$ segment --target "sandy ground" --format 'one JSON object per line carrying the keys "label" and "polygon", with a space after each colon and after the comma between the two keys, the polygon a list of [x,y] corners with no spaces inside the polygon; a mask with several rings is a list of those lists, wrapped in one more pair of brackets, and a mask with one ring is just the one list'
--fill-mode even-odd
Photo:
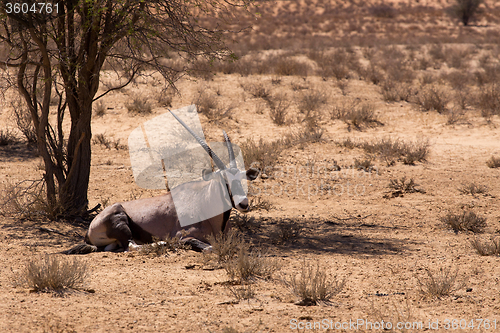
{"label": "sandy ground", "polygon": [[[5,266],[0,276],[0,324],[5,331],[62,331],[95,332],[118,331],[218,332],[232,328],[238,331],[289,332],[297,325],[327,319],[329,323],[363,320],[374,322],[420,322],[425,326],[438,320],[441,331],[447,319],[499,321],[499,257],[480,257],[470,245],[471,233],[455,233],[441,223],[440,218],[448,212],[470,207],[488,219],[484,237],[497,234],[500,229],[498,170],[488,168],[485,162],[492,155],[500,155],[498,117],[487,124],[483,118],[470,116],[466,125],[448,126],[444,116],[431,112],[424,113],[405,103],[385,103],[376,101],[376,87],[363,81],[353,81],[350,92],[375,101],[380,119],[385,125],[358,132],[348,132],[345,124],[339,121],[324,120],[324,142],[292,148],[281,153],[279,165],[290,166],[331,165],[334,160],[347,171],[339,175],[306,173],[298,180],[291,175],[256,181],[262,197],[275,207],[269,211],[261,210],[249,212],[261,224],[245,234],[247,240],[264,249],[270,249],[281,268],[270,280],[259,280],[252,284],[255,294],[254,298],[237,302],[227,285],[228,278],[224,270],[203,270],[201,254],[189,251],[159,257],[122,253],[94,253],[82,257],[89,266],[91,274],[85,291],[69,292],[62,297],[47,293],[33,293],[21,287],[13,287],[12,281],[27,262],[40,255],[64,250],[80,241],[85,228],[58,222],[32,223],[2,216],[0,255]],[[220,87],[222,96],[230,100],[243,95],[232,117],[219,126],[201,118],[207,137],[217,139],[220,128],[225,128],[237,144],[249,136],[275,139],[283,129],[251,110],[258,99],[247,97],[242,88],[234,88],[236,82],[257,80],[256,77],[218,76],[211,82],[181,81],[179,90],[189,92],[174,99],[174,107],[190,104],[190,93],[197,87]],[[355,158],[363,158],[363,151],[340,148],[334,141],[342,138],[369,139],[389,136],[405,139],[428,138],[431,144],[429,161],[412,166],[399,163],[388,167],[384,161],[375,161],[378,172],[367,173],[348,169]],[[139,189],[134,183],[126,150],[111,150],[95,145],[89,196],[92,205],[154,195],[158,193]],[[331,304],[308,307],[294,305],[297,300],[283,284],[282,279],[300,273],[305,259],[306,263],[319,264],[331,277],[346,278],[346,286]],[[128,134],[139,123],[166,111],[157,107],[149,117],[130,116],[119,100],[127,99],[123,93],[109,98],[107,115],[93,120],[94,133],[105,133],[109,137],[124,142]],[[39,159],[23,149],[12,150],[6,147],[2,149],[2,183],[41,173]],[[425,281],[427,269],[435,273],[452,268],[464,285],[442,299],[425,297],[420,293],[418,280]],[[269,235],[280,217],[293,218],[305,228],[293,244],[276,245]],[[390,192],[389,181],[405,176],[414,179],[425,192],[388,199],[383,196]],[[457,188],[468,182],[487,185],[488,193],[474,196],[461,194]],[[337,191],[314,191],[326,177],[336,177]],[[310,76],[306,82],[314,86],[330,84]],[[294,78],[285,78],[280,86],[284,90]],[[284,184],[290,184],[288,193],[277,191]],[[48,232],[42,228],[56,229],[60,233]],[[264,83],[272,77],[258,77]],[[371,331],[361,325],[357,331]]]}
{"label": "sandy ground", "polygon": [[[59,294],[34,292],[15,283],[27,262],[67,249],[83,240],[86,226],[58,221],[33,222],[0,215],[0,261],[4,264],[0,274],[0,329],[7,332],[220,332],[379,331],[382,321],[396,331],[430,331],[468,331],[487,332],[500,330],[500,257],[479,257],[469,241],[500,236],[500,169],[487,168],[486,161],[493,156],[500,157],[500,117],[494,116],[488,122],[474,110],[468,112],[464,121],[448,126],[446,115],[421,111],[413,104],[402,102],[384,103],[378,86],[355,78],[348,79],[347,97],[342,96],[334,80],[314,76],[277,78],[269,75],[247,76],[218,74],[210,81],[182,79],[177,85],[181,94],[173,98],[172,109],[195,103],[201,91],[213,96],[224,106],[234,106],[231,117],[215,122],[199,115],[207,140],[222,141],[221,129],[226,130],[234,143],[241,144],[248,138],[271,141],[300,128],[303,115],[297,109],[297,101],[303,93],[314,90],[324,92],[328,102],[322,106],[320,125],[325,131],[322,142],[297,145],[282,152],[276,164],[284,170],[302,170],[300,175],[293,172],[271,173],[267,179],[256,179],[253,189],[260,198],[272,204],[270,211],[255,209],[246,215],[254,222],[242,231],[246,240],[276,261],[280,269],[268,280],[257,279],[251,285],[256,295],[248,300],[237,300],[231,289],[240,287],[231,284],[224,269],[207,270],[203,263],[203,255],[192,251],[182,251],[157,257],[138,253],[95,253],[79,257],[89,266],[89,279],[81,290]],[[163,192],[140,189],[134,182],[127,148],[109,149],[94,143],[89,193],[90,206],[158,195]],[[129,133],[141,123],[168,111],[156,104],[152,114],[145,116],[128,114],[125,104],[136,94],[157,98],[160,88],[150,81],[140,80],[124,91],[111,93],[104,99],[106,114],[92,120],[93,135],[104,134],[107,139],[126,145]],[[374,159],[376,170],[370,173],[351,169],[355,159],[365,159],[363,150],[342,148],[335,142],[347,138],[368,141],[391,137],[407,141],[429,140],[430,152],[426,162],[407,165],[397,162],[389,167],[384,160]],[[346,278],[345,288],[327,304],[300,306],[295,304],[298,300],[282,282],[301,272],[305,264],[319,265],[331,280]],[[25,179],[36,179],[42,176],[42,160],[22,144],[0,147],[0,181],[4,187]],[[330,108],[344,98],[357,99],[374,104],[379,121],[385,125],[351,131],[343,121],[329,119]],[[269,110],[261,98],[254,97],[245,87],[259,83],[265,85],[273,93],[286,93],[291,99],[291,126],[277,126],[269,119]],[[440,221],[449,212],[459,212],[466,207],[488,219],[484,234],[476,235],[471,232],[454,232]],[[435,277],[446,271],[457,272],[456,288],[449,295],[439,298],[422,295],[420,282],[429,281],[428,270]],[[304,228],[294,242],[278,243],[274,236],[278,221],[283,218],[290,218]],[[423,191],[391,197],[390,180],[403,178],[414,180]],[[488,186],[485,194],[461,194],[459,187],[471,183]],[[0,115],[3,126],[14,127],[9,108],[4,106]],[[103,74],[103,82],[113,79]],[[341,171],[331,171],[336,164]]]}

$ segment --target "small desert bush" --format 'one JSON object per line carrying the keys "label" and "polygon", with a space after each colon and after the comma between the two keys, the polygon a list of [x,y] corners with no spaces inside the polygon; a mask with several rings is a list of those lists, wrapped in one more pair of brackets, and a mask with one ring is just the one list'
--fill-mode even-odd
{"label": "small desert bush", "polygon": [[14,144],[19,142],[19,141],[13,130],[12,130],[8,128],[6,129],[0,129],[0,146],[5,146]]}
{"label": "small desert bush", "polygon": [[323,105],[328,101],[324,93],[316,90],[309,90],[303,93],[299,101],[298,106],[300,111],[304,113],[313,112],[311,111],[316,111]]}
{"label": "small desert bush", "polygon": [[402,193],[412,193],[419,192],[424,193],[424,191],[416,187],[419,185],[414,182],[413,178],[407,179],[405,175],[400,179],[391,179],[388,187],[395,191],[399,191]]}
{"label": "small desert bush", "polygon": [[98,117],[101,117],[105,115],[106,113],[106,106],[103,100],[99,100],[95,103],[94,104],[94,115]]}
{"label": "small desert bush", "polygon": [[476,238],[474,238],[471,242],[472,247],[476,250],[479,255],[484,256],[500,256],[500,238],[494,239],[496,238],[492,238],[488,241],[483,241]]}
{"label": "small desert bush", "polygon": [[271,59],[270,64],[274,69],[274,74],[278,75],[287,76],[307,76],[311,69],[311,67],[306,63],[289,56],[279,56],[278,54],[277,58]]}
{"label": "small desert bush", "polygon": [[346,79],[339,79],[341,80],[337,80],[336,83],[337,86],[340,90],[343,96],[346,96],[347,94],[347,88],[349,84],[349,81]]}
{"label": "small desert bush", "polygon": [[0,197],[0,215],[6,215],[15,216],[21,219],[35,220],[43,217],[56,218],[59,211],[59,206],[58,202],[54,203],[52,207],[47,201],[46,194],[43,178],[38,180],[28,180],[22,181],[16,184],[10,184],[5,186]]}
{"label": "small desert bush", "polygon": [[231,228],[228,232],[224,233],[220,233],[215,236],[211,235],[207,238],[212,247],[212,252],[205,255],[210,256],[215,256],[216,261],[220,264],[225,263],[231,260],[235,257],[238,252],[238,250],[241,246],[245,246],[245,243],[241,234]]}
{"label": "small desert bush", "polygon": [[255,231],[260,229],[262,225],[262,220],[260,219],[256,219],[254,216],[250,217],[247,215],[243,213],[234,213],[236,214],[232,215],[230,221],[239,231],[247,233],[246,232],[254,233]]}
{"label": "small desert bush", "polygon": [[377,85],[384,80],[384,75],[382,70],[377,66],[371,63],[370,64],[370,65],[363,69],[361,73],[362,77],[366,80],[376,85]]}
{"label": "small desert bush", "polygon": [[369,126],[384,125],[377,118],[374,105],[369,103],[363,103],[359,104],[356,102],[347,102],[340,104],[333,107],[330,112],[331,119],[338,119],[344,121],[348,126],[348,130],[352,127],[360,131],[364,126]]}
{"label": "small desert bush", "polygon": [[350,137],[346,137],[346,138],[339,140],[335,141],[335,144],[341,147],[343,147],[349,149],[353,149],[359,147],[359,144],[351,138]]}
{"label": "small desert bush", "polygon": [[359,59],[355,52],[352,52],[345,48],[338,48],[331,52],[323,52],[313,51],[309,53],[309,58],[315,61],[318,67],[317,74],[326,79],[333,76],[336,80],[346,80],[350,75],[350,71],[359,71],[360,68]]}
{"label": "small desert bush", "polygon": [[371,158],[366,158],[362,160],[355,159],[354,161],[353,168],[357,170],[361,170],[367,172],[371,172],[374,168],[373,162]]}
{"label": "small desert bush", "polygon": [[491,156],[491,157],[486,163],[489,168],[500,168],[500,157]]}
{"label": "small desert bush", "polygon": [[469,24],[470,20],[475,18],[479,12],[479,7],[485,0],[455,0],[455,4],[450,7],[448,11],[452,16],[460,20],[465,27]]}
{"label": "small desert bush", "polygon": [[459,123],[467,123],[467,117],[466,115],[465,106],[461,106],[461,108],[459,109],[453,108],[448,110],[446,113],[447,118],[446,123],[448,125],[453,125]]}
{"label": "small desert bush", "polygon": [[105,134],[101,133],[94,135],[92,142],[97,145],[101,145],[105,147],[106,149],[110,149],[113,148],[117,150],[124,149],[125,147],[126,146],[120,144],[120,139],[115,140],[113,139],[108,139]]}
{"label": "small desert bush", "polygon": [[137,95],[132,98],[132,102],[129,102],[125,104],[126,107],[129,113],[134,114],[148,114],[152,113],[152,105],[147,97]]}
{"label": "small desert bush", "polygon": [[216,96],[206,91],[200,91],[196,100],[194,104],[195,104],[198,112],[202,114],[208,114],[212,112],[212,110],[217,108],[219,103]]}
{"label": "small desert bush", "polygon": [[274,243],[279,244],[293,243],[298,239],[303,231],[304,227],[298,221],[291,219],[281,219],[276,225],[276,229],[271,233],[271,237]]}
{"label": "small desert bush", "polygon": [[280,269],[277,260],[261,252],[255,250],[251,252],[248,245],[241,245],[238,249],[236,256],[229,260],[224,264],[224,268],[230,280],[233,280],[242,283],[249,282],[256,279],[270,279],[273,273]]}
{"label": "small desert bush", "polygon": [[426,140],[420,141],[410,142],[406,142],[402,144],[402,160],[403,164],[410,165],[414,165],[416,161],[421,162],[426,162],[429,151],[430,143]]}
{"label": "small desert bush", "polygon": [[465,194],[475,195],[478,194],[486,194],[488,189],[485,185],[479,184],[474,183],[476,182],[470,182],[468,183],[464,183],[459,189],[460,193]]}
{"label": "small desert bush", "polygon": [[246,138],[248,139],[239,146],[242,150],[245,161],[245,165],[250,165],[257,164],[260,169],[263,170],[270,167],[271,168],[274,166],[278,158],[282,151],[283,147],[281,140],[266,142],[262,138],[258,141],[252,138]]}
{"label": "small desert bush", "polygon": [[317,123],[316,113],[314,113],[312,117],[311,115],[305,117],[304,122],[305,120],[305,126],[302,131],[295,135],[293,142],[297,144],[302,145],[308,143],[315,143],[324,141],[323,137],[324,129],[320,127]]}
{"label": "small desert bush", "polygon": [[424,278],[417,277],[418,284],[421,292],[425,297],[431,297],[440,298],[450,295],[458,290],[463,287],[463,283],[459,282],[458,275],[458,269],[453,271],[450,267],[445,269],[440,269],[439,273],[433,273],[430,269],[425,269],[427,276]]}
{"label": "small desert bush", "polygon": [[486,218],[481,216],[470,210],[463,210],[462,212],[458,213],[449,212],[444,216],[439,219],[447,226],[451,227],[455,232],[464,231],[470,231],[474,233],[482,233],[486,225]]}
{"label": "small desert bush", "polygon": [[252,95],[253,97],[258,98],[262,98],[267,101],[267,99],[270,95],[270,90],[267,85],[265,85],[261,83],[257,83],[253,82],[255,83],[251,83],[243,84],[241,85],[243,89]]}
{"label": "small desert bush", "polygon": [[321,142],[324,131],[319,126],[313,127],[306,126],[308,123],[306,118],[306,125],[302,131],[293,133],[289,133],[274,141],[265,141],[261,137],[259,141],[252,138],[247,138],[247,140],[240,145],[245,161],[245,165],[255,165],[262,170],[273,167],[277,162],[277,160],[282,151],[295,145],[302,145],[308,143]]}
{"label": "small desert bush", "polygon": [[489,118],[494,115],[500,115],[500,85],[496,84],[491,84],[483,88],[477,97],[477,105],[481,111],[481,115],[486,118]]}
{"label": "small desert bush", "polygon": [[416,94],[411,84],[406,82],[397,82],[393,80],[388,79],[383,81],[382,81],[381,85],[382,95],[385,101],[390,102],[394,102],[403,101],[410,102],[411,98]]}
{"label": "small desert bush", "polygon": [[381,3],[382,4],[373,5],[369,8],[370,14],[378,18],[392,18],[396,17],[397,13],[397,10],[393,7],[392,6],[387,4]]}
{"label": "small desert bush", "polygon": [[226,118],[231,119],[232,113],[234,106],[232,105],[224,105],[218,101],[216,95],[210,93],[202,89],[199,94],[195,103],[198,112],[205,115],[209,121],[214,122],[218,122]]}
{"label": "small desert bush", "polygon": [[428,52],[429,56],[433,58],[434,65],[436,65],[436,63],[442,63],[446,58],[445,50],[443,44],[439,43],[435,43],[437,44],[433,44],[429,47]]}
{"label": "small desert bush", "polygon": [[299,299],[298,305],[304,305],[309,306],[318,304],[320,302],[328,303],[336,295],[341,292],[345,285],[347,279],[340,280],[336,277],[329,279],[325,271],[325,267],[318,262],[315,267],[304,260],[301,269],[300,275],[292,275],[289,280],[284,277],[282,281],[287,288]]}
{"label": "small desert bush", "polygon": [[163,89],[157,93],[156,98],[158,105],[165,107],[172,107],[173,98],[175,93],[170,89]]}
{"label": "small desert bush", "polygon": [[35,144],[37,141],[37,135],[34,127],[32,121],[32,117],[30,112],[25,105],[20,99],[11,103],[13,110],[17,127],[25,137],[29,144]]}
{"label": "small desert bush", "polygon": [[286,94],[278,94],[273,96],[266,99],[269,105],[270,109],[270,116],[272,120],[276,125],[281,126],[287,124],[287,116],[289,111],[290,103],[289,99],[288,99]]}
{"label": "small desert bush", "polygon": [[493,236],[490,240],[486,240],[484,241],[477,238],[474,238],[471,242],[472,247],[474,248],[479,255],[484,256],[500,256],[500,238],[496,238],[496,240]]}
{"label": "small desert bush", "polygon": [[229,286],[228,287],[231,293],[238,301],[243,300],[248,300],[254,298],[256,294],[253,288],[252,284],[247,284],[239,287]]}
{"label": "small desert bush", "polygon": [[369,154],[373,154],[378,155],[381,159],[385,160],[388,165],[392,165],[397,159],[408,165],[412,165],[416,162],[423,162],[427,160],[430,145],[427,140],[409,141],[405,141],[398,139],[393,139],[389,137],[380,139],[374,142],[362,142],[356,143],[357,146],[365,150]]}
{"label": "small desert bush", "polygon": [[446,92],[442,89],[436,86],[428,85],[423,88],[415,97],[416,98],[416,102],[423,110],[428,111],[434,110],[441,114],[441,113],[445,113],[447,105],[450,100]]}
{"label": "small desert bush", "polygon": [[19,286],[26,287],[38,292],[43,291],[63,292],[69,289],[78,289],[83,287],[89,275],[89,270],[86,263],[75,257],[71,259],[55,255],[46,255],[42,258],[37,258],[31,259],[14,279],[14,284]]}

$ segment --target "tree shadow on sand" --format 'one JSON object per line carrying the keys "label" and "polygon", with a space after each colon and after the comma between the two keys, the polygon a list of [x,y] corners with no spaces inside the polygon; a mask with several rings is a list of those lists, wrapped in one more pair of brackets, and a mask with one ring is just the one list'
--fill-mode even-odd
{"label": "tree shadow on sand", "polygon": [[[285,219],[264,217],[260,218],[248,218],[243,215],[239,214],[232,217],[232,222],[245,236],[252,244],[263,246],[274,247],[282,252],[297,250],[328,253],[368,255],[400,254],[408,249],[407,246],[414,243],[385,236],[398,227],[390,227],[377,224],[373,221],[369,222],[358,219],[338,222],[323,218],[291,218]],[[290,237],[285,237],[286,233],[282,229],[286,223],[297,226],[295,234]]]}
{"label": "tree shadow on sand", "polygon": [[0,161],[5,162],[24,162],[29,161],[39,156],[37,149],[35,146],[24,143],[18,143],[2,146],[0,146]]}

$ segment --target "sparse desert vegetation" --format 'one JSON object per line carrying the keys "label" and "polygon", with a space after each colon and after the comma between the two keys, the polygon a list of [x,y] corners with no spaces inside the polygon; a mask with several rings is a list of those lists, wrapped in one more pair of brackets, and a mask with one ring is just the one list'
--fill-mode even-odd
{"label": "sparse desert vegetation", "polygon": [[66,291],[80,289],[84,287],[90,274],[88,265],[80,259],[75,257],[70,259],[59,256],[44,255],[46,256],[39,258],[36,257],[31,259],[26,263],[24,268],[14,277],[13,284],[29,288],[37,292],[54,292],[61,293]]}
{"label": "sparse desert vegetation", "polygon": [[[498,312],[500,261],[499,145],[500,103],[500,5],[493,1],[313,1],[260,2],[245,15],[234,12],[237,23],[229,29],[230,60],[187,59],[170,52],[157,60],[179,75],[175,89],[166,85],[163,78],[146,65],[125,89],[112,90],[93,104],[91,146],[92,150],[88,206],[96,209],[87,217],[62,220],[44,199],[44,153],[37,150],[37,134],[31,125],[32,115],[13,88],[0,95],[0,255],[6,269],[0,276],[0,328],[10,332],[64,331],[289,332],[295,322],[314,323],[326,318],[343,323],[353,318],[427,323],[448,318],[494,318]],[[248,186],[251,211],[247,214],[232,212],[229,224],[233,229],[209,238],[212,251],[200,253],[188,250],[174,237],[136,252],[120,253],[97,252],[67,260],[56,253],[82,242],[90,219],[101,209],[116,202],[161,195],[166,191],[138,188],[133,175],[127,145],[129,132],[156,116],[195,103],[207,143],[220,140],[223,129],[241,149],[246,166],[258,167],[262,174]],[[97,94],[129,79],[133,68],[106,62]],[[54,139],[48,149],[56,153],[66,141],[70,126],[68,114],[60,124],[47,125]],[[15,82],[15,76],[1,65],[10,52],[0,44],[0,87]],[[58,118],[59,95],[51,93],[49,120]],[[68,160],[56,154],[53,158],[54,165],[67,166]],[[30,93],[42,104],[41,85]],[[205,15],[198,22],[213,24],[215,15]],[[142,60],[157,59],[144,52]]]}

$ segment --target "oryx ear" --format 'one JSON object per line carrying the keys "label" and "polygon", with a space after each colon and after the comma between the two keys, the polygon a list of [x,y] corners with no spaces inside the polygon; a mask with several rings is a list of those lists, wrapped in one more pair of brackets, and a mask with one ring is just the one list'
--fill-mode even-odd
{"label": "oryx ear", "polygon": [[252,181],[256,179],[258,176],[260,172],[258,169],[253,168],[249,168],[246,172],[246,176],[248,180]]}
{"label": "oryx ear", "polygon": [[203,169],[202,172],[202,176],[203,180],[207,181],[213,178],[213,171],[210,169]]}

